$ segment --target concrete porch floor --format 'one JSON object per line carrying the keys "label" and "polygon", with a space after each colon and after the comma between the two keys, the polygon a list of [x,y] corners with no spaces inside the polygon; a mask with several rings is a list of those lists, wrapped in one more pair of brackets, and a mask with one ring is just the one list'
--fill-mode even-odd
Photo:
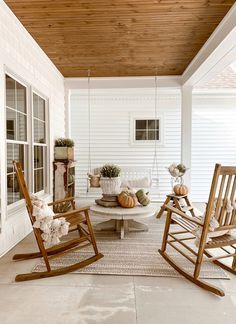
{"label": "concrete porch floor", "polygon": [[[18,283],[14,282],[15,274],[29,272],[37,261],[33,260],[28,261],[12,262],[12,256],[16,253],[25,252],[32,249],[35,244],[33,235],[31,234],[0,259],[0,324],[7,324],[47,324],[93,324],[97,323],[108,324],[166,324],[170,323],[181,324],[185,323],[192,324],[206,323],[223,324],[221,323],[234,324],[236,317],[236,277],[230,274],[231,280],[211,280],[211,282],[223,288],[227,294],[224,298],[220,298],[197,287],[183,278],[166,278],[130,276],[70,274],[57,277]],[[164,223],[164,216],[160,221]]]}

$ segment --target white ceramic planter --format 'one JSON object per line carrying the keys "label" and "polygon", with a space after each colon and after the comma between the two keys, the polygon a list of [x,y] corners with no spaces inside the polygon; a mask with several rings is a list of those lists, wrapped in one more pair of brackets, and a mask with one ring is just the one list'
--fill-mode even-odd
{"label": "white ceramic planter", "polygon": [[54,147],[54,159],[57,160],[74,160],[74,151],[73,147]]}
{"label": "white ceramic planter", "polygon": [[111,178],[105,177],[101,177],[100,181],[100,185],[102,189],[103,194],[111,195],[115,195],[120,193],[121,179],[120,177]]}

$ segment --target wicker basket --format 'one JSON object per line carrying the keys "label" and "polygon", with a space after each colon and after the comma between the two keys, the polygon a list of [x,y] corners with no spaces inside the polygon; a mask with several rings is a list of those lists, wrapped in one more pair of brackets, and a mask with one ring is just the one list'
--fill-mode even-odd
{"label": "wicker basket", "polygon": [[120,191],[121,182],[121,178],[120,177],[116,177],[112,178],[101,177],[100,181],[100,185],[102,189],[103,194],[114,195],[118,194]]}

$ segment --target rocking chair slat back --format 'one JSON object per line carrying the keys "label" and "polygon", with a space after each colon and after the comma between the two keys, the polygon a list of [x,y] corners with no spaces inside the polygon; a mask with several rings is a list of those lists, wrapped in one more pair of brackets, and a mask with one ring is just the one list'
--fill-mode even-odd
{"label": "rocking chair slat back", "polygon": [[32,214],[33,210],[33,208],[26,182],[25,181],[24,174],[20,163],[14,160],[13,163],[13,164],[16,174],[18,181],[18,185],[19,183],[20,190],[26,202],[26,206],[28,210],[30,219],[32,223],[32,225],[35,220]]}
{"label": "rocking chair slat back", "polygon": [[226,176],[227,175],[223,175],[223,176],[219,176],[219,178],[221,177],[220,186],[219,191],[217,196],[218,198],[216,203],[215,218],[218,219],[219,217],[219,215],[221,211],[221,204],[223,192],[225,184]]}
{"label": "rocking chair slat back", "polygon": [[[20,189],[23,196],[25,200],[28,213],[32,226],[35,221],[35,218],[32,213],[33,213],[33,206],[31,201],[30,196],[25,180],[22,168],[20,163],[16,161],[13,161],[13,163],[17,178]],[[34,228],[33,226],[33,229],[39,250],[41,251],[43,257],[48,271],[51,271],[51,269],[46,251],[43,242],[41,235],[41,230],[38,228]]]}
{"label": "rocking chair slat back", "polygon": [[225,221],[225,216],[227,212],[227,206],[229,198],[230,188],[231,187],[232,175],[228,175],[227,179],[227,183],[225,187],[224,197],[222,201],[222,205],[220,214],[218,220],[220,224],[220,225],[224,225]]}
{"label": "rocking chair slat back", "polygon": [[235,203],[236,195],[235,197],[236,189],[236,167],[224,167],[218,164],[216,164],[213,178],[212,183],[211,191],[209,196],[207,212],[207,217],[209,222],[211,217],[214,206],[215,208],[215,217],[218,221],[221,228],[222,227],[232,225],[236,225],[235,220],[236,222],[235,211]]}

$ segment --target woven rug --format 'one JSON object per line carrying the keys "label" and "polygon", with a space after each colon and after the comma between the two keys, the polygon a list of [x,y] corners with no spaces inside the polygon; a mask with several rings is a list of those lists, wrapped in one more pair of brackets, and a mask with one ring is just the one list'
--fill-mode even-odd
{"label": "woven rug", "polygon": [[[158,251],[161,245],[164,227],[163,220],[159,221],[154,216],[153,218],[145,219],[145,223],[149,226],[149,232],[131,232],[127,234],[123,240],[120,240],[118,234],[112,231],[95,231],[99,251],[104,254],[104,258],[82,269],[78,270],[73,273],[94,274],[127,275],[149,276],[166,277],[181,277],[161,256]],[[59,258],[53,259],[50,262],[52,269],[68,266],[85,258],[92,256],[93,252],[91,247],[87,247],[78,251],[71,252]],[[219,267],[210,262],[205,262],[202,269],[200,278],[211,279],[229,279],[227,273]],[[174,250],[170,248],[169,255],[182,267],[189,271],[193,271],[193,265],[187,260]],[[43,260],[34,267],[33,271],[45,271],[46,269]],[[71,238],[78,234],[74,232],[70,234]]]}

